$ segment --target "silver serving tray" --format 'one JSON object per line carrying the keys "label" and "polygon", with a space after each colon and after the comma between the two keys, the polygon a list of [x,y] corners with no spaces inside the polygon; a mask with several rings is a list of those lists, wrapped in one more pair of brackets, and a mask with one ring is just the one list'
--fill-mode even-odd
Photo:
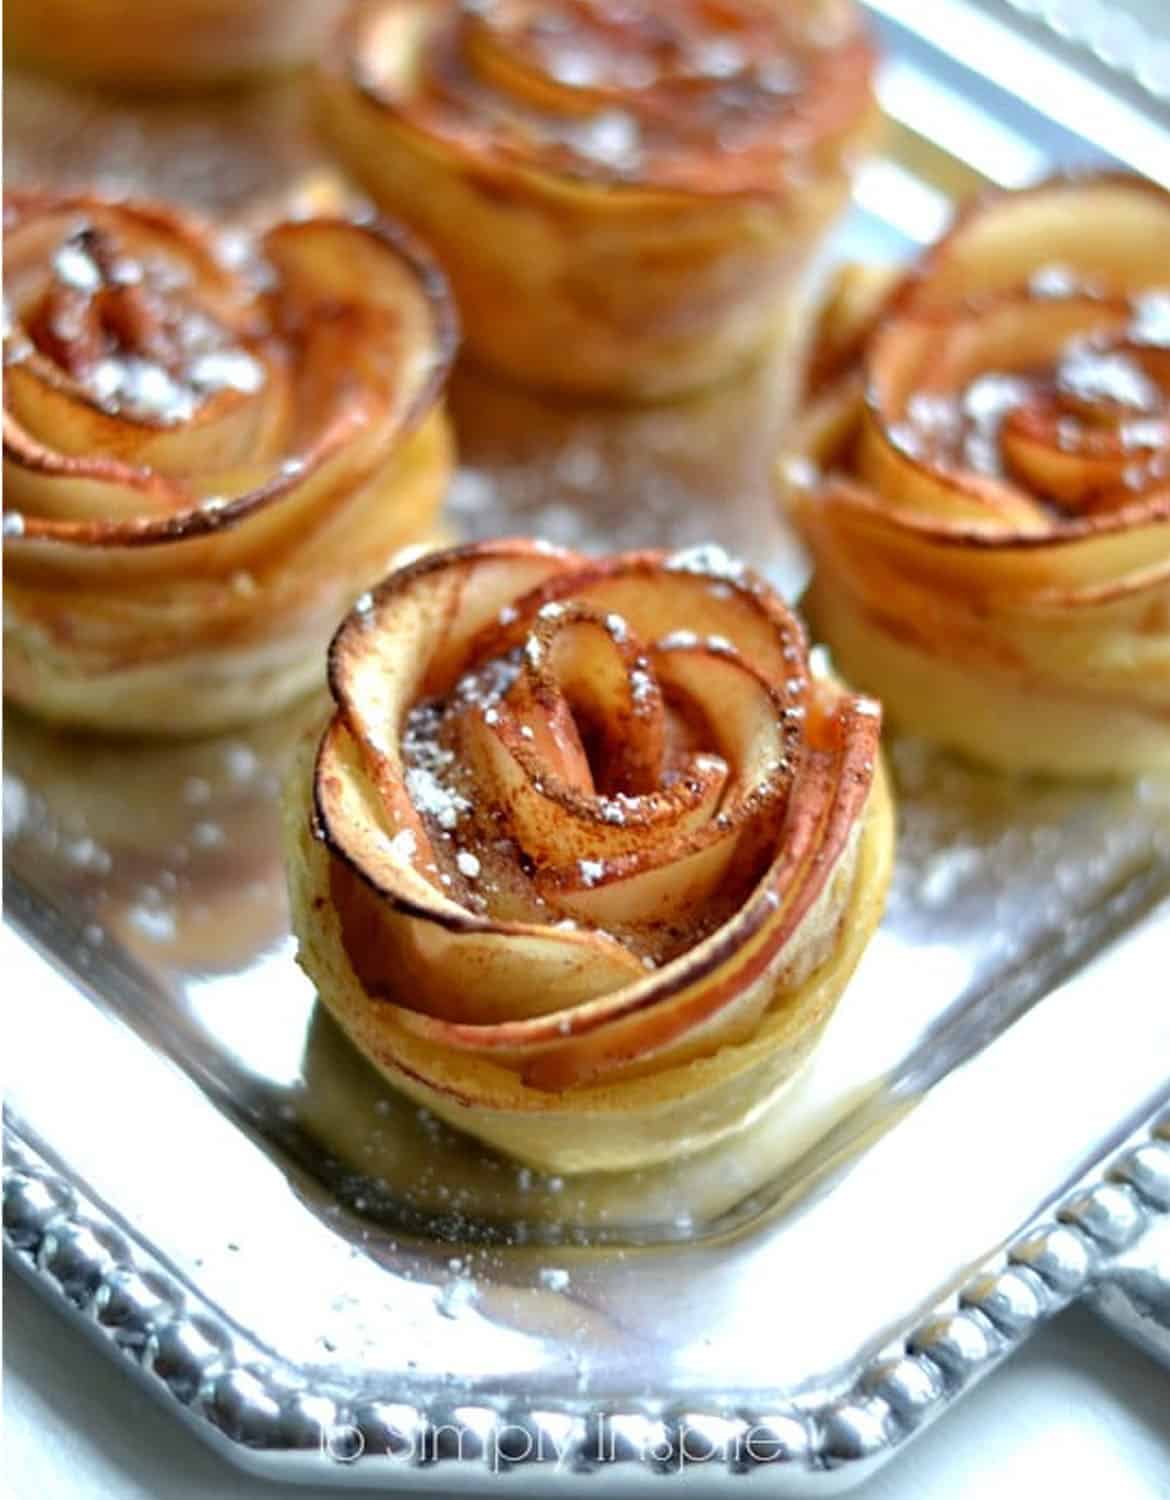
{"label": "silver serving tray", "polygon": [[[1170,789],[1160,784],[1088,788],[995,778],[908,742],[893,745],[902,835],[891,909],[808,1074],[750,1139],[664,1171],[561,1181],[514,1169],[397,1100],[341,1038],[292,961],[276,836],[275,787],[288,746],[318,705],[285,720],[231,740],[149,747],[66,739],[7,715],[4,786],[6,917],[0,960],[8,1017],[5,1231],[10,1260],[226,1456],[273,1477],[455,1492],[488,1491],[497,1472],[542,1496],[605,1479],[626,1487],[662,1472],[701,1490],[736,1489],[758,1468],[773,1493],[825,1492],[860,1479],[1072,1299],[1082,1297],[1170,1360]],[[989,180],[1014,186],[1053,168],[1118,159],[1170,182],[1170,115],[1141,82],[1121,80],[1071,39],[1051,49],[1000,0],[872,0],[888,53],[881,94],[892,123],[886,156],[865,171],[834,254],[901,255],[938,233],[953,197]],[[451,500],[464,532],[534,531],[559,541],[608,547],[716,538],[759,561],[790,594],[800,589],[804,561],[773,513],[766,478],[788,374],[781,362],[699,402],[626,414],[550,406],[461,371],[452,396],[465,462]],[[102,176],[228,208],[266,186],[297,191],[314,154],[285,92],[225,105],[217,125],[178,105],[109,107],[20,78],[9,85],[9,178]]]}

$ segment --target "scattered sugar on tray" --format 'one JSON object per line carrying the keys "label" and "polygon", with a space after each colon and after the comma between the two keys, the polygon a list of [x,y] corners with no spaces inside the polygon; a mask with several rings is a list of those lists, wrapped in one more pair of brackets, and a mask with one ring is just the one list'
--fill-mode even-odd
{"label": "scattered sugar on tray", "polygon": [[84,835],[65,842],[61,850],[63,856],[68,863],[79,869],[91,870],[100,873],[108,873],[112,866],[112,859],[108,852],[91,837]]}
{"label": "scattered sugar on tray", "polygon": [[176,934],[176,920],[172,911],[141,905],[135,905],[128,909],[127,918],[133,928],[150,941],[161,943],[172,942]]}
{"label": "scattered sugar on tray", "polygon": [[481,872],[481,863],[478,857],[468,851],[460,849],[456,854],[456,863],[459,870],[467,879],[477,879]]}
{"label": "scattered sugar on tray", "polygon": [[207,850],[222,846],[226,841],[226,836],[222,827],[218,824],[208,821],[202,821],[195,824],[191,832],[191,842],[199,849]]}
{"label": "scattered sugar on tray", "polygon": [[542,1267],[539,1273],[539,1278],[542,1286],[548,1290],[559,1293],[565,1291],[570,1285],[570,1274],[567,1270],[562,1268]]}
{"label": "scattered sugar on tray", "polygon": [[224,268],[230,270],[239,270],[247,265],[252,255],[254,242],[250,236],[241,230],[232,229],[222,231],[216,236],[213,247],[217,259]]}
{"label": "scattered sugar on tray", "polygon": [[494,482],[489,476],[478,470],[461,469],[454,477],[448,489],[446,500],[449,510],[455,515],[471,515],[487,510],[497,499]]}
{"label": "scattered sugar on tray", "polygon": [[559,481],[577,490],[588,491],[598,484],[602,476],[604,466],[602,457],[596,447],[584,442],[575,442],[566,448],[557,458],[554,473]]}
{"label": "scattered sugar on tray", "polygon": [[477,1298],[477,1292],[474,1281],[465,1276],[456,1276],[441,1290],[436,1299],[436,1309],[445,1318],[454,1319],[473,1308]]}
{"label": "scattered sugar on tray", "polygon": [[211,799],[212,791],[211,783],[204,777],[191,776],[184,781],[182,790],[183,800],[189,805],[195,806],[207,804]]}
{"label": "scattered sugar on tray", "polygon": [[226,744],[222,751],[225,770],[231,779],[238,783],[246,783],[254,777],[259,765],[259,758],[251,747],[243,743]]}

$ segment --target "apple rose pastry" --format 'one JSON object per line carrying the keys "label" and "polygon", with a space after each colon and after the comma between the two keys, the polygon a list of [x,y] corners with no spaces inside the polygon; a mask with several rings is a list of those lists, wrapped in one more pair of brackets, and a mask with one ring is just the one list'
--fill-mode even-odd
{"label": "apple rose pastry", "polygon": [[321,651],[340,614],[403,546],[429,537],[451,466],[451,446],[439,399],[455,341],[453,313],[440,274],[389,225],[320,218],[278,224],[254,241],[213,231],[162,206],[17,192],[5,198],[4,662],[6,695],[49,719],[107,729],[188,733],[265,716],[319,681]]}
{"label": "apple rose pastry", "polygon": [[471,351],[487,364],[526,383],[593,395],[648,399],[667,396],[720,378],[798,316],[806,262],[847,193],[849,167],[876,120],[871,87],[874,56],[852,0],[681,0],[669,6],[634,6],[611,0],[489,0],[358,0],[342,23],[322,76],[323,119],[342,155],[376,198],[425,234],[452,276]]}
{"label": "apple rose pastry", "polygon": [[1170,765],[1170,197],[1150,183],[1121,175],[1062,179],[975,205],[913,271],[890,286],[871,275],[848,271],[826,313],[811,389],[795,444],[799,461],[781,464],[781,486],[817,563],[806,609],[846,678],[879,694],[895,723],[1002,768],[1072,775],[1132,774]]}
{"label": "apple rose pastry", "polygon": [[340,0],[174,0],[24,0],[4,0],[4,44],[11,59],[75,77],[151,90],[211,83],[297,66],[312,57],[322,44],[341,7]]}
{"label": "apple rose pastry", "polygon": [[303,964],[343,1027],[392,1083],[445,1119],[532,1165],[563,1171],[630,1168],[694,1151],[750,1123],[805,1060],[867,943],[882,909],[892,849],[891,812],[879,759],[879,707],[810,672],[803,629],[766,585],[717,550],[632,553],[599,560],[525,541],[500,541],[437,554],[393,575],[346,619],[331,647],[330,678],[337,709],[288,789],[287,841],[294,923]]}

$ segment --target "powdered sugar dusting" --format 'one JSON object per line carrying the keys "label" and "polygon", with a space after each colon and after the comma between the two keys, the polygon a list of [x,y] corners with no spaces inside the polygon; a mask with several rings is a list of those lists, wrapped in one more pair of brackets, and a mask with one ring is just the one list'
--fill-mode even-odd
{"label": "powdered sugar dusting", "polygon": [[731,556],[718,544],[708,542],[672,553],[665,561],[666,571],[698,574],[734,583],[743,581],[746,571],[744,564]]}

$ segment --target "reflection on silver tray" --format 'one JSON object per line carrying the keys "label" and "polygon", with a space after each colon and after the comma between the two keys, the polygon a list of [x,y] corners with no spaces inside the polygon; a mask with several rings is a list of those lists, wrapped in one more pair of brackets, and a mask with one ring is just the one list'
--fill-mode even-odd
{"label": "reflection on silver tray", "polygon": [[[292,962],[275,828],[275,790],[289,746],[321,710],[311,703],[282,721],[229,740],[139,748],[64,738],[10,714],[5,729],[5,847],[8,917],[3,972],[30,1002],[14,1009],[5,1229],[16,1264],[54,1290],[223,1451],[281,1477],[307,1478],[334,1464],[359,1483],[475,1490],[506,1466],[540,1495],[601,1471],[703,1470],[711,1485],[769,1466],[779,1492],[858,1478],[1070,1299],[1085,1294],[1165,1356],[1170,1185],[1170,1017],[1150,991],[1170,948],[1170,791],[1155,783],[1091,789],[997,779],[907,742],[892,747],[902,826],[891,910],[808,1072],[748,1139],[658,1172],[562,1180],[511,1167],[396,1098],[339,1035]],[[803,580],[802,556],[775,516],[766,477],[790,373],[777,359],[724,390],[672,407],[623,413],[560,407],[460,371],[451,397],[464,459],[451,507],[468,535],[527,530],[578,545],[686,544],[712,535],[758,562],[791,595]],[[1065,110],[1083,84],[1063,63],[1061,107],[1005,88],[1030,41],[965,0],[928,7],[873,0],[891,55],[883,83],[890,152],[863,175],[838,251],[888,257],[935,235],[955,194],[1104,155],[1070,130]],[[178,107],[148,130],[128,105],[111,137],[91,130],[93,104],[22,80],[8,109],[17,120],[58,119],[50,143],[30,129],[10,147],[16,177],[35,175],[64,151],[78,171],[122,171],[220,208],[251,195],[273,131],[281,142],[277,188],[298,186],[314,157],[277,94],[254,113],[255,140],[229,173],[207,170],[222,145],[204,138],[199,173],[162,146],[195,128]],[[944,19],[1003,32],[1001,83],[990,84],[936,45]],[[1170,127],[1119,94],[1109,130],[1129,120],[1132,164],[1169,160]]]}

